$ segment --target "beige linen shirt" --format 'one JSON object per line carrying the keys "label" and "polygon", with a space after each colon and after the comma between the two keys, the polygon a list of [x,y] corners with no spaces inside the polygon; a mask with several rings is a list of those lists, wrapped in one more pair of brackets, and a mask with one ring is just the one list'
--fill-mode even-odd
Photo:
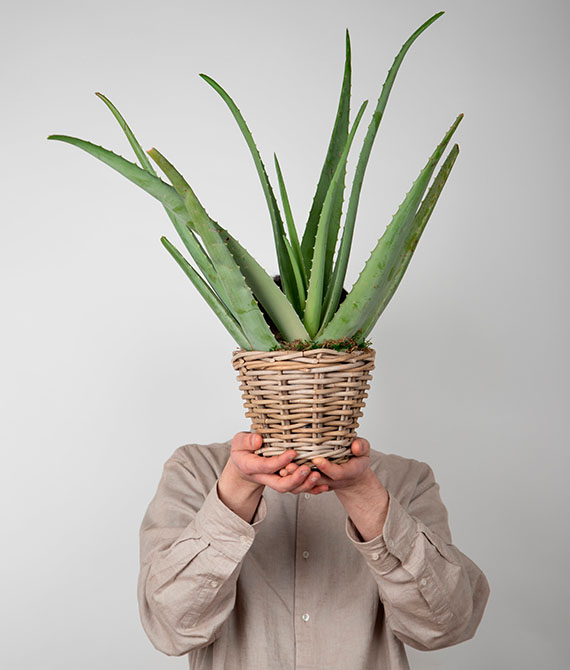
{"label": "beige linen shirt", "polygon": [[141,524],[138,596],[142,625],[154,647],[168,655],[188,655],[190,668],[204,670],[408,670],[404,643],[421,650],[439,649],[471,638],[478,627],[490,590],[482,571],[452,544],[447,517],[432,470],[425,462],[371,451],[371,467],[390,494],[389,508],[382,536],[364,543],[335,494],[280,494],[266,487],[251,525],[224,506],[217,494],[217,480],[229,456],[230,442],[178,447],[166,462],[158,487]]}

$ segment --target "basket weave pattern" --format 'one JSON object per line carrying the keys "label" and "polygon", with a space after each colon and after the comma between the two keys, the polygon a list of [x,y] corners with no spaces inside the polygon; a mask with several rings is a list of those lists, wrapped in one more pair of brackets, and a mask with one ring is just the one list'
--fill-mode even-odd
{"label": "basket weave pattern", "polygon": [[251,419],[251,428],[263,437],[263,447],[255,453],[267,456],[278,455],[291,448],[297,451],[295,462],[299,465],[319,456],[338,463],[346,461],[351,456],[350,446],[355,437],[368,389],[374,364],[375,351],[369,348],[351,352],[322,349],[299,351],[280,350],[271,352],[238,350],[233,353],[232,363],[237,372],[247,417]]}

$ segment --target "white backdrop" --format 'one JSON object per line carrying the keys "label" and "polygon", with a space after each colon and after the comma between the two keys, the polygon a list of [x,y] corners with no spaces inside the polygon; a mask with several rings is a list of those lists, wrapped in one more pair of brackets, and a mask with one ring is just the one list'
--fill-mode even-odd
{"label": "white backdrop", "polygon": [[277,150],[299,225],[308,211],[334,119],[343,66],[344,30],[350,28],[353,48],[353,114],[364,97],[374,104],[394,55],[408,35],[436,10],[448,10],[413,46],[396,81],[365,180],[348,281],[349,287],[430,152],[459,112],[466,113],[457,135],[462,153],[401,286],[373,333],[378,365],[361,431],[377,449],[427,461],[433,467],[449,512],[454,542],[486,572],[493,593],[475,639],[450,649],[426,653],[409,650],[413,669],[561,669],[566,667],[569,540],[567,514],[568,303],[566,258],[568,242],[568,3],[560,1],[458,0],[442,5],[418,1],[185,1],[37,0],[5,6],[1,22],[2,90],[2,346],[1,499],[3,539],[1,664],[6,669],[184,668],[188,661],[155,652],[139,624],[136,600],[139,525],[158,482],[164,462],[181,443],[223,441],[247,427],[230,358],[234,343],[160,244],[160,235],[177,238],[159,204],[79,149],[45,141],[50,132],[81,136],[129,156],[129,148],[113,118],[93,93],[102,90],[120,107],[145,147],[156,146],[186,175],[210,213],[275,272],[271,231],[263,197],[245,144],[221,99],[196,75],[205,71],[223,84],[239,103],[268,166]]}

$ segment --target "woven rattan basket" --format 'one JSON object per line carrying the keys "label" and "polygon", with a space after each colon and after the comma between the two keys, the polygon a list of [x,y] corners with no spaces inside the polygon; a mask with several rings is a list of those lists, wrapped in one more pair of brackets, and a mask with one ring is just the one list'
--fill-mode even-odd
{"label": "woven rattan basket", "polygon": [[318,349],[303,351],[280,350],[271,352],[238,350],[233,353],[232,363],[237,372],[247,417],[251,419],[251,428],[263,437],[263,447],[255,453],[267,456],[277,455],[290,448],[297,450],[296,462],[300,464],[318,456],[337,462],[343,462],[351,456],[350,446],[355,437],[368,389],[374,364],[375,351],[369,348],[349,352],[330,349]]}

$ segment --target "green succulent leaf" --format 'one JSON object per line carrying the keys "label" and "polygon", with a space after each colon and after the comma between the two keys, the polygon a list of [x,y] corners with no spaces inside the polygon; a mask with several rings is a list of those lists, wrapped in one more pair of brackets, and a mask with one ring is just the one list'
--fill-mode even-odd
{"label": "green succulent leaf", "polygon": [[[107,97],[100,93],[95,93],[106,105],[110,110],[124,132],[142,168],[156,177],[156,173],[146,153],[142,148],[136,137],[124,118],[117,108]],[[213,267],[211,260],[207,255],[199,241],[195,236],[191,228],[188,232],[193,249],[192,255],[204,275],[208,280],[223,301],[227,304],[228,300],[222,285],[218,280]],[[176,229],[178,229],[178,223],[176,219],[176,215],[165,206],[165,211]]]}
{"label": "green succulent leaf", "polygon": [[370,333],[395,292],[407,268],[421,236],[437,202],[457,157],[459,153],[459,146],[455,144],[445,160],[414,218],[413,224],[403,240],[399,260],[392,268],[388,276],[387,286],[382,299],[376,309],[362,327],[362,337],[366,338]]}
{"label": "green succulent leaf", "polygon": [[[292,305],[270,276],[240,244],[219,224],[212,222],[218,232],[226,237],[229,249],[242,269],[248,283],[282,334],[289,340],[300,339],[309,339],[306,331]],[[185,206],[182,198],[171,185],[141,168],[135,164],[112,152],[89,142],[68,136],[52,135],[47,139],[55,139],[72,144],[86,151],[108,165],[162,203],[175,217],[177,231],[182,231],[181,236],[186,245],[185,236],[191,240],[196,239],[193,231],[194,225]],[[216,269],[212,266],[214,274]],[[218,278],[217,283],[221,285]]]}
{"label": "green succulent leaf", "polygon": [[401,246],[414,222],[414,218],[437,164],[462,118],[462,113],[457,118],[422,170],[371,254],[353,287],[328,324],[324,323],[316,337],[317,341],[354,336],[368,324],[386,295],[392,268],[399,265]]}
{"label": "green succulent leaf", "polygon": [[259,177],[269,210],[272,226],[280,274],[285,293],[294,306],[300,311],[299,301],[296,292],[294,277],[288,254],[283,241],[284,227],[280,211],[263,162],[252,135],[238,107],[226,91],[213,79],[207,75],[200,74],[201,78],[209,84],[222,98],[230,110],[239,127],[250,150]]}
{"label": "green succulent leaf", "polygon": [[220,299],[212,290],[199,274],[169,240],[163,236],[160,240],[174,259],[189,278],[207,303],[239,346],[247,350],[252,350],[251,344],[246,337],[238,322]]}
{"label": "green succulent leaf", "polygon": [[146,154],[129,126],[124,118],[117,108],[106,96],[99,92],[98,91],[95,95],[101,99],[109,109],[118,122],[131,146],[142,168],[151,174],[156,175],[156,173]]}
{"label": "green succulent leaf", "polygon": [[252,257],[228,231],[223,229],[219,224],[212,222],[218,231],[223,237],[232,255],[238,264],[247,283],[278,329],[287,341],[299,340],[308,340],[309,336],[293,306],[272,278],[256,260]]}
{"label": "green succulent leaf", "polygon": [[348,263],[361,190],[365,173],[373,144],[377,134],[392,87],[399,69],[407,52],[418,37],[433,23],[445,13],[439,11],[419,27],[404,44],[397,55],[388,73],[366,134],[363,143],[357,164],[350,194],[343,232],[332,277],[325,298],[325,310],[324,324],[328,322],[336,311],[346,276]]}
{"label": "green succulent leaf", "polygon": [[315,249],[313,255],[313,265],[310,276],[308,293],[304,316],[304,324],[312,338],[321,326],[321,318],[325,268],[327,249],[328,229],[333,210],[338,185],[346,169],[348,154],[367,104],[366,100],[360,108],[344,147],[328,189],[320,216],[315,243]]}
{"label": "green succulent leaf", "polygon": [[179,195],[183,198],[188,213],[210,256],[228,297],[230,308],[252,346],[255,350],[266,350],[278,345],[255,299],[225,241],[216,228],[189,185],[169,161],[157,150],[153,148],[148,153],[166,175]]}
{"label": "green succulent leaf", "polygon": [[[302,239],[301,248],[308,276],[312,265],[317,229],[327,193],[347,140],[349,131],[349,122],[351,87],[351,49],[349,32],[346,30],[345,62],[343,78],[338,108],[329,145]],[[342,186],[335,195],[335,199],[330,216],[331,222],[328,244],[329,252],[332,243],[333,253],[340,222],[342,207],[342,197],[344,189],[344,172],[340,181]],[[334,243],[331,242],[334,235]]]}
{"label": "green succulent leaf", "polygon": [[284,235],[284,241],[291,263],[295,278],[297,289],[301,304],[301,309],[305,310],[305,288],[300,268],[298,264],[298,260],[288,239]]}
{"label": "green succulent leaf", "polygon": [[206,253],[192,230],[188,229],[184,222],[188,217],[183,201],[172,187],[164,182],[152,172],[146,170],[116,154],[102,147],[78,138],[62,135],[52,135],[47,138],[60,141],[80,148],[114,169],[138,186],[157,199],[164,205],[175,228],[187,249],[203,274],[218,294],[226,299],[225,293],[211,260]]}
{"label": "green succulent leaf", "polygon": [[[302,278],[302,289],[299,293],[302,302],[301,309],[304,309],[307,285],[308,284],[305,266],[291,210],[290,203],[280,165],[277,157],[274,153],[274,160],[286,222],[290,240],[290,245],[294,255],[289,254],[296,280],[299,273]],[[299,287],[298,280],[296,285]]]}

